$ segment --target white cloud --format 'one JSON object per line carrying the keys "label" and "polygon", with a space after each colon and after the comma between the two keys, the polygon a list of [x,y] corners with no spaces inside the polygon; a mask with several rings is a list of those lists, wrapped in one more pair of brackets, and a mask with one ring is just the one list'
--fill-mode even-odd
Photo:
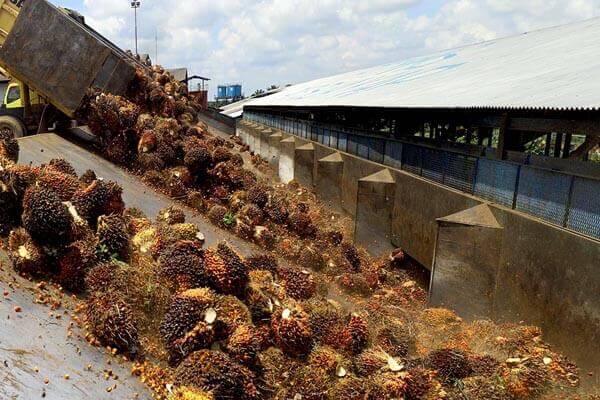
{"label": "white cloud", "polygon": [[[157,29],[159,37],[159,62],[168,66],[187,66],[195,73],[213,78],[212,87],[220,83],[237,81],[243,83],[246,93],[273,83],[281,84],[297,82],[368,66],[399,60],[411,56],[587,18],[600,15],[600,0],[447,0],[440,6],[437,0],[232,0],[216,2],[208,0],[142,0],[142,7],[139,11],[140,35],[140,52],[149,52],[154,59],[154,36]],[[133,47],[133,12],[126,0],[83,0],[84,8],[81,12],[87,17],[90,24],[121,46],[127,48]]]}

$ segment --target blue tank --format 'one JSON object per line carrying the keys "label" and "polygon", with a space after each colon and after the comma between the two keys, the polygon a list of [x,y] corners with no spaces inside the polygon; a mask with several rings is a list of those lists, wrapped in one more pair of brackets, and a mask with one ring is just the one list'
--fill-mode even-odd
{"label": "blue tank", "polygon": [[225,86],[218,86],[217,91],[217,98],[224,98],[228,97],[227,94],[227,87]]}
{"label": "blue tank", "polygon": [[241,97],[242,93],[242,86],[240,85],[231,85],[227,87],[227,97],[230,98],[236,98]]}

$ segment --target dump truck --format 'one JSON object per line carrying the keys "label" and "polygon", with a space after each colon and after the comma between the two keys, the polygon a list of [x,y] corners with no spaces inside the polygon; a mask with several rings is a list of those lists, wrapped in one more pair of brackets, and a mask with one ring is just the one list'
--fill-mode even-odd
{"label": "dump truck", "polygon": [[0,0],[0,72],[11,78],[0,109],[0,129],[16,137],[47,131],[53,127],[72,127],[78,110],[90,88],[96,88],[116,94],[123,94],[134,77],[136,68],[145,66],[130,54],[122,50],[86,24],[83,16],[71,10],[57,7],[45,0]]}

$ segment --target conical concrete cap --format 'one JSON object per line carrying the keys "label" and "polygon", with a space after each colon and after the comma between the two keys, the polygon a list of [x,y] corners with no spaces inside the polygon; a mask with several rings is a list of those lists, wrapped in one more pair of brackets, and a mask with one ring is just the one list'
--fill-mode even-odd
{"label": "conical concrete cap", "polygon": [[340,153],[339,152],[335,152],[319,160],[319,162],[336,163],[344,162],[343,161],[343,159]]}
{"label": "conical concrete cap", "polygon": [[474,207],[436,220],[446,222],[463,225],[474,226],[487,227],[495,229],[503,229],[495,217],[487,204],[482,204]]}
{"label": "conical concrete cap", "polygon": [[392,175],[389,169],[385,169],[373,174],[362,178],[358,181],[365,182],[372,182],[383,183],[394,184],[395,180]]}
{"label": "conical concrete cap", "polygon": [[307,144],[297,147],[296,150],[306,150],[306,151],[310,150],[314,150],[314,145],[311,143],[307,143]]}

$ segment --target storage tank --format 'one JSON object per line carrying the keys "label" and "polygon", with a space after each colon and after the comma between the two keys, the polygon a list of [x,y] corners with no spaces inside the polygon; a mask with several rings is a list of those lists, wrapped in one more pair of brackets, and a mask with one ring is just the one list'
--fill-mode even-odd
{"label": "storage tank", "polygon": [[227,88],[227,97],[230,98],[237,98],[241,97],[242,93],[242,86],[237,84],[235,85],[229,85]]}
{"label": "storage tank", "polygon": [[217,98],[227,98],[227,87],[225,86],[218,86],[217,91]]}

